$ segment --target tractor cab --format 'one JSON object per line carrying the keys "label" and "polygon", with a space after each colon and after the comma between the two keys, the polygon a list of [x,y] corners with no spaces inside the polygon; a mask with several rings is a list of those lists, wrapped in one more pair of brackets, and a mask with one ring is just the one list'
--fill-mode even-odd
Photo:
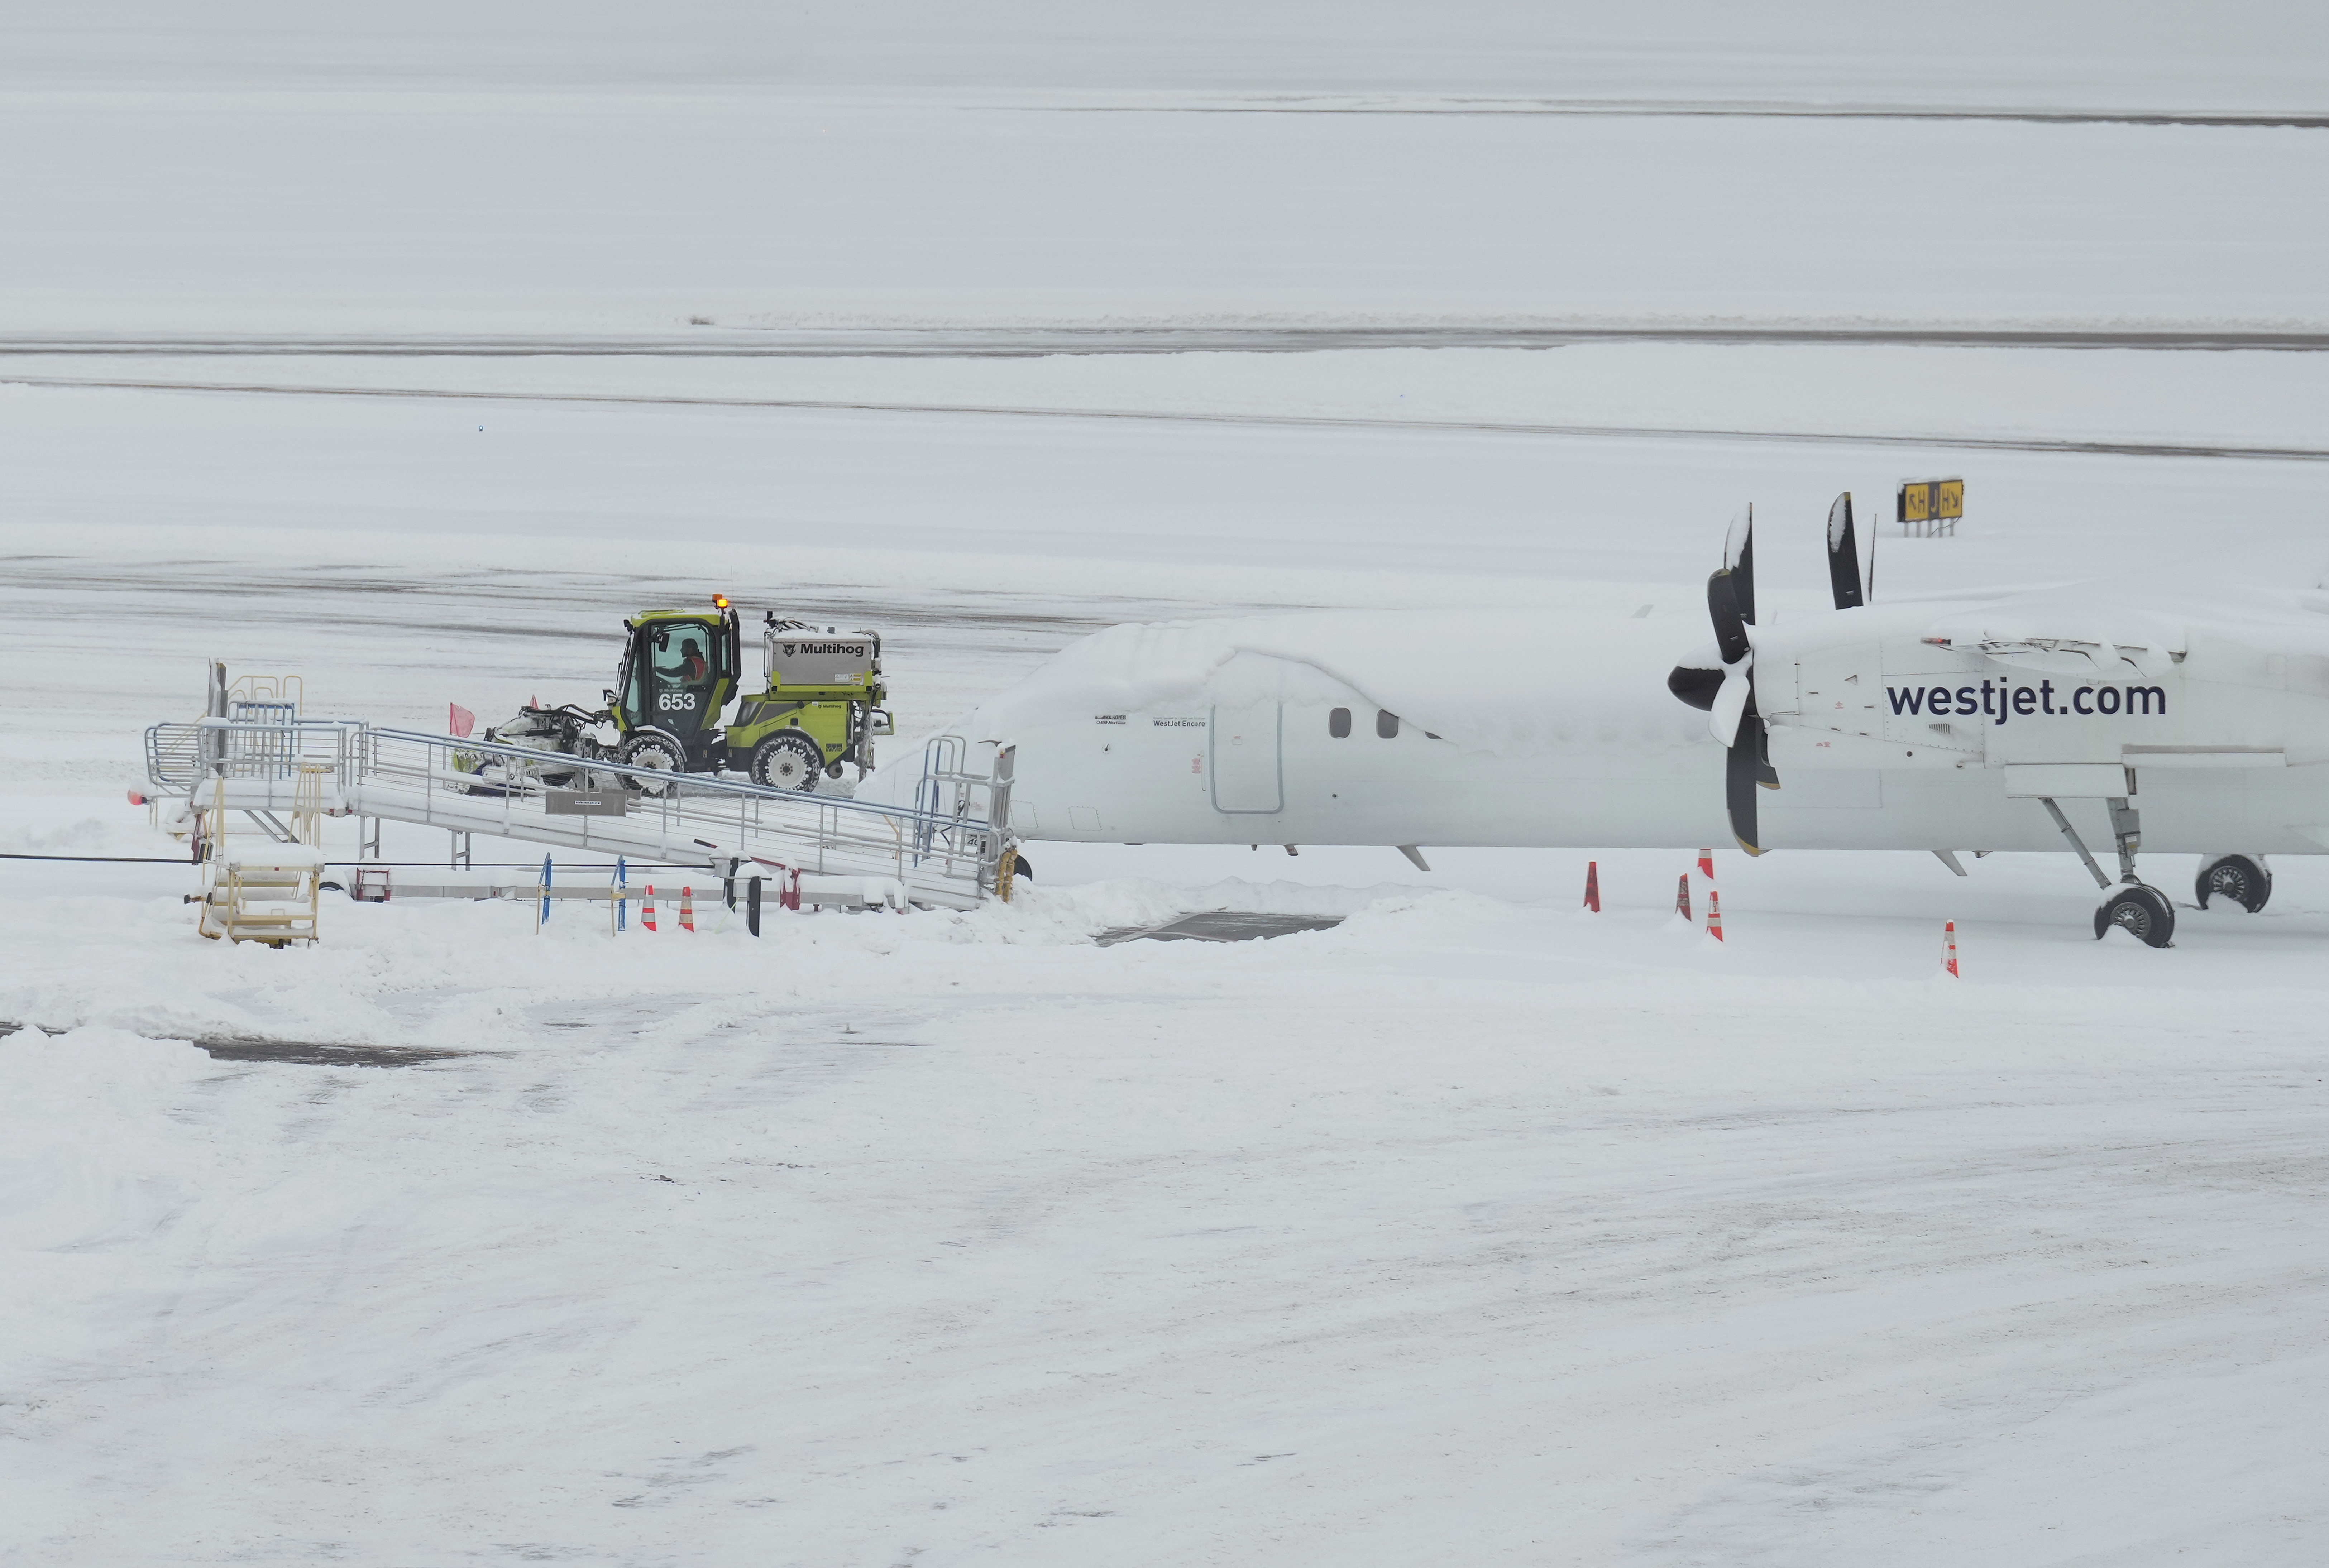
{"label": "tractor cab", "polygon": [[741,649],[738,613],[721,601],[710,611],[649,611],[626,622],[627,637],[615,688],[608,693],[613,723],[623,737],[619,759],[631,765],[675,772],[700,772],[720,768],[727,760],[726,733],[720,722],[721,712],[740,689]]}

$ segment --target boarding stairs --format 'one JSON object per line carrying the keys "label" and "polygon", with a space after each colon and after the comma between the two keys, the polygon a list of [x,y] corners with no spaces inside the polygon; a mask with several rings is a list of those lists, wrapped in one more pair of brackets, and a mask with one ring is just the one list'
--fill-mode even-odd
{"label": "boarding stairs", "polygon": [[894,882],[898,903],[958,909],[975,907],[995,893],[1007,848],[1011,748],[1001,747],[988,770],[970,765],[982,750],[950,736],[930,745],[911,807],[769,788],[720,775],[681,775],[502,744],[375,726],[363,721],[300,718],[294,711],[240,709],[225,716],[151,726],[145,737],[148,779],[157,798],[180,797],[195,812],[240,812],[274,836],[283,816],[298,809],[439,828],[457,835],[483,834],[640,862],[702,867],[724,878],[752,875],[757,869]]}
{"label": "boarding stairs", "polygon": [[194,796],[201,803],[202,837],[212,846],[198,929],[205,937],[261,942],[276,947],[316,941],[325,855],[322,846],[323,768],[307,765],[297,769],[292,792],[291,821],[288,830],[269,812],[262,835],[237,834],[231,826],[227,781],[214,775]]}

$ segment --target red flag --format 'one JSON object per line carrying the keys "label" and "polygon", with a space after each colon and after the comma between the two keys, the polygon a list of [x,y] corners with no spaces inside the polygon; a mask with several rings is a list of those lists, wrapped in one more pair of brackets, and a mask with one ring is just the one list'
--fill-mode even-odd
{"label": "red flag", "polygon": [[466,738],[471,737],[476,722],[476,715],[471,711],[456,703],[449,704],[448,732],[456,737]]}

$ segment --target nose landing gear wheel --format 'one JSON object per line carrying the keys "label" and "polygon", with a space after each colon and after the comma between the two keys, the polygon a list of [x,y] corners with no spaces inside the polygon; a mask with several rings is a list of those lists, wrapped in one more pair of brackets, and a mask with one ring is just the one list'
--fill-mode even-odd
{"label": "nose landing gear wheel", "polygon": [[765,739],[753,750],[749,771],[753,781],[767,787],[813,792],[825,766],[822,749],[809,737],[797,732],[783,732]]}
{"label": "nose landing gear wheel", "polygon": [[2096,938],[2100,939],[2114,925],[2119,926],[2146,944],[2157,948],[2171,946],[2174,925],[2173,906],[2163,893],[2146,885],[2136,884],[2122,887],[2098,908],[2094,920]]}
{"label": "nose landing gear wheel", "polygon": [[2263,909],[2270,896],[2272,885],[2271,874],[2258,860],[2244,855],[2227,855],[2202,865],[2195,885],[2196,902],[2205,910],[2211,896],[2220,895],[2239,905],[2251,915]]}

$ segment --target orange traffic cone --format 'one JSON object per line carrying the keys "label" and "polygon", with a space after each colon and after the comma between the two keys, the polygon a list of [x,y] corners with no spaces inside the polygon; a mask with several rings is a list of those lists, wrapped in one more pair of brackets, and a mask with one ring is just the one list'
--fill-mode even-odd
{"label": "orange traffic cone", "polygon": [[681,897],[679,922],[682,929],[692,933],[695,931],[694,919],[692,900],[692,886],[684,886]]}
{"label": "orange traffic cone", "polygon": [[655,888],[652,883],[646,885],[643,897],[642,916],[642,926],[651,933],[658,930],[655,901]]}
{"label": "orange traffic cone", "polygon": [[1678,878],[1677,896],[1675,907],[1677,915],[1685,921],[1693,920],[1688,876],[1686,871]]}
{"label": "orange traffic cone", "polygon": [[1954,919],[1945,923],[1945,971],[1951,978],[1960,978],[1956,926]]}
{"label": "orange traffic cone", "polygon": [[1584,895],[1584,907],[1595,913],[1601,913],[1601,902],[1598,881],[1598,862],[1589,861],[1589,866]]}
{"label": "orange traffic cone", "polygon": [[1719,905],[1719,891],[1710,887],[1708,894],[1709,911],[1706,923],[1706,929],[1709,935],[1718,942],[1724,940]]}
{"label": "orange traffic cone", "polygon": [[1699,852],[1697,869],[1702,877],[1711,881],[1714,876],[1714,870],[1711,849],[1702,848]]}

